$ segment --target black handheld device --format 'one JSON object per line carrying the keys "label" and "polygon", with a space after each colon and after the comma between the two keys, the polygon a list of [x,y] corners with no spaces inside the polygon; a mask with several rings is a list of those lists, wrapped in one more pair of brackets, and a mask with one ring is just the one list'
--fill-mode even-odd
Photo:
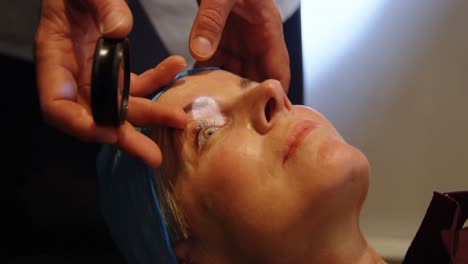
{"label": "black handheld device", "polygon": [[129,42],[127,38],[121,39],[109,39],[101,37],[98,41],[95,50],[92,69],[91,92],[91,103],[92,113],[95,123],[99,126],[108,126],[117,127],[121,125],[126,118],[130,86],[130,65]]}

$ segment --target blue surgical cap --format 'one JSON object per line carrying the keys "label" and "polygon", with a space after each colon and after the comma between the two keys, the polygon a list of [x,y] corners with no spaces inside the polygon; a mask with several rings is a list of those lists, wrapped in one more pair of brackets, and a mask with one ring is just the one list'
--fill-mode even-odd
{"label": "blue surgical cap", "polygon": [[[127,154],[112,145],[103,144],[97,158],[97,173],[99,182],[102,212],[113,239],[129,264],[169,263],[177,263],[173,249],[166,226],[158,200],[158,195],[154,188],[152,168],[148,166],[142,161]],[[155,101],[180,78],[197,72],[220,69],[215,67],[206,67],[193,69],[181,72],[167,85],[151,97]],[[140,131],[150,137],[151,128],[141,128]]]}

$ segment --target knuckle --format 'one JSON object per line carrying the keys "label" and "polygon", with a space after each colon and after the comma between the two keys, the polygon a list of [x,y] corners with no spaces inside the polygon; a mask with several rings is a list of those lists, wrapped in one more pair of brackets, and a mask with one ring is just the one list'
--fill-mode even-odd
{"label": "knuckle", "polygon": [[112,1],[92,0],[87,0],[86,3],[86,8],[88,12],[91,11],[92,15],[99,21],[100,21],[104,20],[106,16],[118,9],[120,1]]}
{"label": "knuckle", "polygon": [[214,8],[207,8],[202,10],[201,10],[198,16],[198,22],[200,26],[200,28],[206,32],[212,33],[216,33],[220,31],[223,27],[225,19],[225,16],[218,10]]}
{"label": "knuckle", "polygon": [[111,11],[114,3],[116,1],[107,1],[97,0],[99,1],[93,0],[87,0],[86,3],[89,8],[102,11],[107,12]]}
{"label": "knuckle", "polygon": [[96,1],[97,3],[97,10],[101,10],[103,11],[102,15],[105,16],[106,16],[112,12],[116,8],[115,3],[115,1]]}

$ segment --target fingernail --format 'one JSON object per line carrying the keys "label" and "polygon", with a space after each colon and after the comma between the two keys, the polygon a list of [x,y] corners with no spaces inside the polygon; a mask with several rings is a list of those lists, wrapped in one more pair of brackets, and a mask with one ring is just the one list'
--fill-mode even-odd
{"label": "fingernail", "polygon": [[194,39],[192,46],[193,51],[199,56],[203,58],[207,58],[211,53],[212,49],[212,45],[210,41],[207,38],[199,36]]}
{"label": "fingernail", "polygon": [[124,16],[121,14],[117,12],[112,12],[109,14],[100,22],[99,27],[101,34],[106,34],[112,32],[122,24],[124,23]]}

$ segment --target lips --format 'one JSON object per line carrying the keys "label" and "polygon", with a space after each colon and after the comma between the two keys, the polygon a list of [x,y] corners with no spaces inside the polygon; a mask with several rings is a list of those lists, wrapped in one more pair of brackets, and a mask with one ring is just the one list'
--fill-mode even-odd
{"label": "lips", "polygon": [[283,160],[283,164],[293,156],[302,142],[309,133],[320,125],[309,120],[301,121],[293,124],[290,128],[287,135],[284,156]]}

